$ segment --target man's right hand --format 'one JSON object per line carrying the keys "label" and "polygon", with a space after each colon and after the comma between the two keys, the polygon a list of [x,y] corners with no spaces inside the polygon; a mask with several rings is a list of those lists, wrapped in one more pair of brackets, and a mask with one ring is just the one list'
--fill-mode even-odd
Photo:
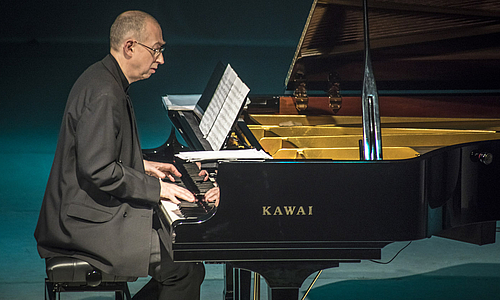
{"label": "man's right hand", "polygon": [[160,192],[160,199],[163,200],[169,200],[176,204],[180,203],[180,199],[190,202],[194,202],[196,199],[193,193],[186,189],[177,185],[160,180],[161,189]]}

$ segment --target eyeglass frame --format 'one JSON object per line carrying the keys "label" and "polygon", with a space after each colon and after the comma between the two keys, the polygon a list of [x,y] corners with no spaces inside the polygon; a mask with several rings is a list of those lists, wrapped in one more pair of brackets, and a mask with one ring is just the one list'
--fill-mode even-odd
{"label": "eyeglass frame", "polygon": [[156,58],[160,56],[161,53],[162,55],[165,49],[165,45],[162,45],[160,48],[156,49],[150,47],[144,44],[137,41],[134,42],[154,52],[154,55]]}

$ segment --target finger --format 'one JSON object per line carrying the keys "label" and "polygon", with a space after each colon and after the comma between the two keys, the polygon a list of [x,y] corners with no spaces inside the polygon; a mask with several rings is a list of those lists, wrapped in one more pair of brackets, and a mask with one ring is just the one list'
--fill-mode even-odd
{"label": "finger", "polygon": [[217,200],[220,196],[219,195],[219,190],[216,186],[216,188],[213,188],[208,191],[207,192],[205,195],[205,200],[209,202],[213,202]]}
{"label": "finger", "polygon": [[147,174],[161,179],[165,178],[165,174],[162,172],[154,168],[149,169],[146,173],[147,173]]}
{"label": "finger", "polygon": [[171,182],[175,182],[175,178],[170,174],[166,174],[166,178],[167,176],[168,178]]}
{"label": "finger", "polygon": [[172,200],[176,200],[179,198],[185,200],[189,202],[194,202],[196,199],[194,195],[188,190],[182,187],[170,183],[162,182],[161,185],[161,189],[160,193],[163,198],[171,199]]}
{"label": "finger", "polygon": [[216,199],[213,195],[205,194],[205,196],[204,200],[207,202],[214,202]]}
{"label": "finger", "polygon": [[208,202],[209,202],[213,201],[211,199],[213,198],[212,191],[210,190],[206,192],[204,196],[204,200]]}
{"label": "finger", "polygon": [[214,189],[209,190],[205,196],[205,201],[207,202],[211,202],[211,203],[215,202],[215,206],[218,206],[220,201],[220,197],[219,190],[216,188],[212,188]]}
{"label": "finger", "polygon": [[205,176],[204,179],[204,181],[207,181],[209,179],[209,175],[207,171],[205,170],[201,170],[198,175],[198,176],[202,177]]}
{"label": "finger", "polygon": [[190,202],[194,202],[196,199],[194,195],[188,190],[180,187],[176,187],[179,188],[174,191],[175,195],[175,197],[180,198],[186,201]]}
{"label": "finger", "polygon": [[213,195],[209,195],[208,199],[206,200],[209,202],[215,202],[218,198],[219,197],[215,194]]}
{"label": "finger", "polygon": [[158,163],[155,165],[155,169],[156,169],[163,173],[167,174],[171,174],[178,177],[182,176],[182,175],[175,167],[175,166],[169,163]]}
{"label": "finger", "polygon": [[167,164],[166,171],[178,177],[181,177],[182,175],[177,169],[174,165],[170,164]]}
{"label": "finger", "polygon": [[196,201],[196,197],[193,194],[189,192],[188,194],[176,195],[177,197],[189,202],[194,202]]}

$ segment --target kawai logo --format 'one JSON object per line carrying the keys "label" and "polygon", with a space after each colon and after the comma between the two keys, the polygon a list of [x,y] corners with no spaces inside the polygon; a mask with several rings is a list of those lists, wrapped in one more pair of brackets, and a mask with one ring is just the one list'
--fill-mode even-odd
{"label": "kawai logo", "polygon": [[305,216],[309,215],[309,216],[313,215],[313,206],[263,206],[262,209],[262,215],[265,216]]}

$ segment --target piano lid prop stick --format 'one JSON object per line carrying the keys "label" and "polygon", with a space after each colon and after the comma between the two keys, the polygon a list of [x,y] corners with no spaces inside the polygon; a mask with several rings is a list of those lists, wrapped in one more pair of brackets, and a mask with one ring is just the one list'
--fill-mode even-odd
{"label": "piano lid prop stick", "polygon": [[310,285],[301,299],[301,300],[305,300],[308,294],[317,280],[321,274],[323,270],[319,270],[317,274],[313,280]]}
{"label": "piano lid prop stick", "polygon": [[260,300],[260,274],[254,272],[254,285],[253,296],[253,300]]}
{"label": "piano lid prop stick", "polygon": [[363,155],[362,159],[367,160],[382,160],[382,155],[381,134],[379,108],[378,94],[370,57],[369,34],[367,0],[363,0],[364,26],[364,40],[365,52],[364,73],[362,95],[363,133]]}

